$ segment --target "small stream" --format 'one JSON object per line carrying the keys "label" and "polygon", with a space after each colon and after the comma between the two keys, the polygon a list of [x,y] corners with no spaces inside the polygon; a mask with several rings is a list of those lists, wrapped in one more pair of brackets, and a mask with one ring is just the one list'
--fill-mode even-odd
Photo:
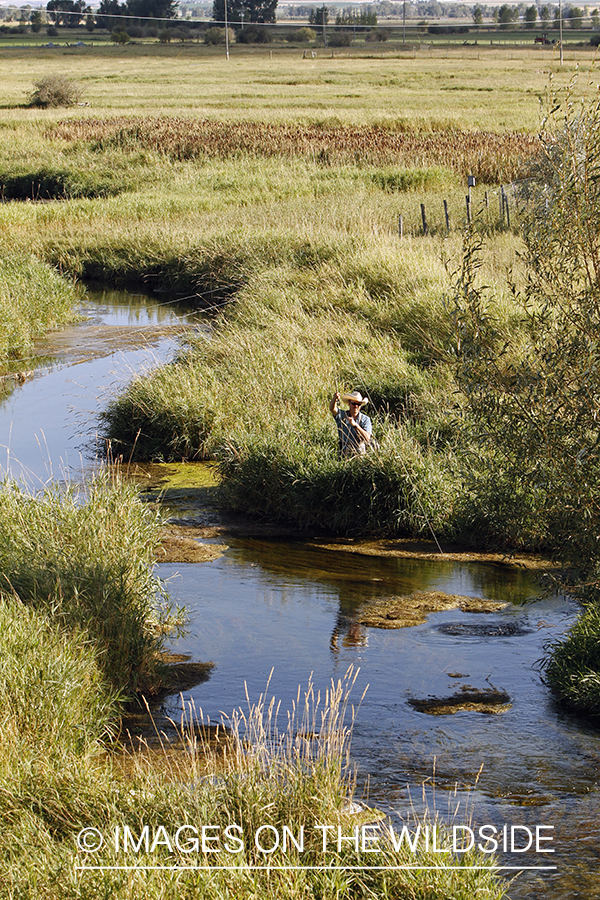
{"label": "small stream", "polygon": [[[552,826],[554,854],[501,852],[499,865],[524,869],[520,875],[507,867],[511,898],[600,898],[597,874],[600,855],[599,730],[556,709],[536,667],[546,642],[561,637],[575,617],[575,606],[563,597],[541,597],[533,574],[513,566],[368,556],[341,546],[229,537],[223,557],[203,564],[162,564],[159,568],[175,601],[190,610],[190,630],[174,649],[195,659],[216,663],[209,679],[185,694],[213,720],[246,702],[246,693],[255,702],[268,684],[284,712],[310,677],[322,692],[351,666],[360,668],[354,693],[356,702],[368,688],[355,720],[353,750],[360,790],[368,791],[368,801],[395,816],[428,809],[473,825],[518,826],[517,849],[527,827]],[[83,303],[90,320],[63,331],[37,350],[39,366],[31,378],[15,388],[0,406],[0,455],[11,474],[38,484],[67,473],[78,478],[95,464],[94,420],[107,398],[135,373],[172,356],[181,324],[202,326],[190,310],[158,305],[151,299],[97,291]],[[419,626],[390,630],[360,626],[357,615],[367,602],[417,590],[435,590],[508,602],[507,608],[491,613],[437,612]],[[496,715],[463,710],[451,715],[428,715],[411,708],[408,699],[451,696],[465,687],[505,690],[511,706]],[[178,719],[179,698],[169,698],[165,711]]]}

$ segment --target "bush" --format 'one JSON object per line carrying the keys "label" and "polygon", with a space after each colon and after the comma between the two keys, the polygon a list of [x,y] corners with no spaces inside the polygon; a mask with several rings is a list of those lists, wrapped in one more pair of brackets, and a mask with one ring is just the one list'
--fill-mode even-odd
{"label": "bush", "polygon": [[111,41],[115,43],[121,44],[125,44],[129,43],[131,39],[129,35],[123,30],[114,30],[111,35]]}
{"label": "bush", "polygon": [[33,90],[28,99],[28,106],[47,108],[68,107],[76,105],[82,96],[81,88],[74,82],[64,76],[50,75],[36,82]]}
{"label": "bush", "polygon": [[457,377],[472,416],[474,452],[464,456],[464,472],[479,503],[483,521],[495,520],[505,533],[512,526],[516,537],[546,546],[561,565],[565,590],[585,603],[589,609],[563,645],[555,645],[545,667],[549,682],[565,702],[579,710],[600,711],[600,657],[597,638],[600,615],[600,425],[598,418],[600,325],[600,292],[597,269],[600,252],[600,187],[597,176],[600,159],[600,108],[595,97],[575,103],[572,85],[563,104],[550,95],[551,107],[542,129],[542,158],[533,166],[526,193],[529,204],[524,230],[526,276],[521,290],[510,284],[522,327],[508,338],[495,320],[486,292],[476,275],[480,264],[480,238],[473,234],[467,237],[454,310],[458,366]]}
{"label": "bush", "polygon": [[295,43],[308,43],[316,41],[316,32],[312,29],[308,27],[303,27],[288,33],[286,40]]}
{"label": "bush", "polygon": [[[205,32],[204,41],[206,44],[217,45],[225,43],[225,28],[211,27]],[[229,43],[233,43],[235,40],[235,32],[229,27],[228,32]]]}
{"label": "bush", "polygon": [[241,43],[248,44],[262,44],[271,42],[272,38],[272,35],[268,28],[252,25],[241,30],[236,39]]}
{"label": "bush", "polygon": [[377,29],[367,34],[365,40],[368,42],[384,42],[388,40],[388,32],[383,29]]}
{"label": "bush", "polygon": [[332,47],[347,47],[351,45],[353,37],[349,31],[344,32],[336,32],[328,36],[328,44]]}

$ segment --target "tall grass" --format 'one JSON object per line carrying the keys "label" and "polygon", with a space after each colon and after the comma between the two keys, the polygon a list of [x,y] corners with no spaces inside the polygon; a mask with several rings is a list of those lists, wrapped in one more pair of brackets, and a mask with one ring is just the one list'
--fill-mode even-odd
{"label": "tall grass", "polygon": [[9,358],[21,358],[27,355],[35,338],[40,336],[48,329],[63,324],[73,316],[77,296],[73,286],[59,276],[51,266],[30,254],[21,255],[15,253],[0,257],[0,361]]}
{"label": "tall grass", "polygon": [[0,590],[42,614],[61,627],[87,637],[98,652],[98,664],[106,682],[122,695],[130,695],[137,690],[154,691],[160,686],[161,664],[159,654],[169,622],[168,608],[161,583],[152,572],[152,549],[158,538],[158,517],[141,505],[131,487],[98,475],[83,489],[51,485],[38,497],[8,480],[0,491]]}
{"label": "tall grass", "polygon": [[[461,900],[480,892],[499,899],[503,893],[489,856],[470,852],[453,859],[457,872],[440,865],[439,853],[395,851],[382,830],[378,854],[362,853],[347,841],[340,851],[334,838],[323,853],[322,832],[315,826],[341,827],[344,835],[379,817],[353,805],[354,776],[347,762],[352,723],[350,691],[355,676],[350,672],[320,695],[310,683],[285,715],[274,698],[266,694],[225,720],[217,738],[194,708],[184,703],[181,722],[170,741],[163,733],[158,741],[100,757],[91,739],[78,753],[57,740],[61,756],[35,756],[35,737],[23,729],[2,737],[0,835],[1,897],[80,898],[106,896],[127,900],[158,900],[164,896],[249,899],[269,893],[280,898],[329,898],[405,897],[411,900],[440,900],[449,896]],[[285,829],[298,841],[304,830],[303,849],[290,842],[272,854],[262,853],[255,839],[262,827],[262,846]],[[82,828],[96,828],[105,841],[96,853],[77,851],[77,837]],[[205,853],[199,839],[204,825],[213,840]],[[139,847],[122,847],[126,827]],[[431,871],[402,870],[402,866],[435,866]],[[374,865],[385,868],[357,870],[351,867]],[[237,840],[226,840],[225,828]],[[175,834],[184,825],[178,845]]]}
{"label": "tall grass", "polygon": [[539,151],[539,141],[533,136],[514,132],[499,134],[486,132],[445,130],[430,134],[364,126],[360,128],[347,126],[281,125],[258,122],[225,123],[208,119],[156,118],[133,118],[119,117],[110,119],[85,119],[71,120],[56,125],[51,135],[67,141],[85,141],[99,151],[114,147],[135,151],[141,148],[160,152],[176,160],[199,158],[242,156],[303,156],[326,165],[352,163],[381,166],[395,164],[404,167],[443,166],[462,176],[473,175],[485,183],[509,181],[525,173],[528,159]]}

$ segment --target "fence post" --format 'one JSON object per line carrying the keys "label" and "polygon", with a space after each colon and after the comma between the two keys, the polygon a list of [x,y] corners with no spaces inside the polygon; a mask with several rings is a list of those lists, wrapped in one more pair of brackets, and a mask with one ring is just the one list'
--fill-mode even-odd
{"label": "fence post", "polygon": [[404,238],[403,237],[403,216],[400,214],[398,217],[398,230],[400,239]]}
{"label": "fence post", "polygon": [[443,202],[444,206],[445,220],[447,233],[448,232],[450,231],[450,226],[449,215],[447,201],[445,198]]}
{"label": "fence post", "polygon": [[427,235],[428,231],[427,221],[426,218],[425,206],[422,202],[421,205],[421,213],[422,217],[423,231],[424,235]]}
{"label": "fence post", "polygon": [[467,194],[465,199],[466,199],[467,221],[469,225],[471,222],[471,199],[470,194]]}

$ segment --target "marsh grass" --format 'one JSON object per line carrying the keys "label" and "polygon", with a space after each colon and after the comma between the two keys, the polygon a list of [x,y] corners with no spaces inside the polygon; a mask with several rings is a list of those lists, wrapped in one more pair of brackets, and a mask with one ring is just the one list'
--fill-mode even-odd
{"label": "marsh grass", "polygon": [[582,615],[572,627],[565,640],[548,644],[542,666],[545,682],[550,686],[558,700],[570,709],[583,714],[597,717],[600,713],[600,611],[595,607],[589,607],[583,611]]}
{"label": "marsh grass", "polygon": [[[456,476],[455,455],[457,403],[451,372],[452,324],[444,306],[445,268],[429,247],[407,241],[401,256],[391,240],[348,239],[299,241],[295,234],[282,234],[271,244],[257,242],[253,265],[235,299],[215,321],[210,334],[192,337],[178,360],[132,382],[102,413],[102,426],[112,452],[126,459],[219,459],[223,473],[222,499],[238,510],[307,528],[350,533],[467,535],[471,530],[466,509],[456,501],[462,482]],[[381,451],[353,464],[338,461],[336,429],[327,408],[334,389],[358,388],[371,398],[370,413]],[[500,297],[495,304],[501,327],[510,330],[514,322]]]}
{"label": "marsh grass", "polygon": [[84,488],[52,486],[36,497],[13,482],[5,481],[0,492],[0,589],[68,631],[85,636],[96,649],[103,678],[121,695],[130,696],[137,691],[154,691],[160,686],[161,661],[159,656],[171,619],[161,583],[152,573],[152,550],[158,539],[158,517],[140,504],[133,489],[118,482],[111,484],[106,476],[97,476]]}
{"label": "marsh grass", "polygon": [[470,173],[486,184],[513,180],[526,172],[528,159],[538,152],[539,145],[536,137],[518,133],[499,134],[471,131],[445,131],[429,134],[370,127],[354,128],[347,126],[282,125],[258,122],[225,123],[208,119],[184,119],[172,117],[135,119],[124,118],[71,120],[56,125],[50,135],[68,141],[84,141],[99,151],[116,147],[121,150],[147,149],[164,154],[178,161],[195,158],[251,156],[305,157],[325,165],[357,164],[383,166],[396,165],[406,168],[421,166],[445,166],[464,178]]}
{"label": "marsh grass", "polygon": [[19,358],[27,355],[36,337],[40,337],[46,330],[65,323],[73,316],[77,296],[73,285],[62,279],[52,267],[31,254],[19,254],[13,253],[0,258],[0,359]]}

